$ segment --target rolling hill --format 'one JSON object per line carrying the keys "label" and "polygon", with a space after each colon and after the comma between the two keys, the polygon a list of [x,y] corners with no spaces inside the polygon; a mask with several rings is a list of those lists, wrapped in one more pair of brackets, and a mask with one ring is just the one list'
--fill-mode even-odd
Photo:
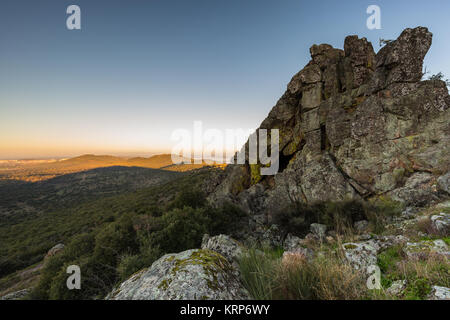
{"label": "rolling hill", "polygon": [[116,166],[131,167],[138,167],[182,172],[187,171],[205,166],[205,163],[199,164],[191,164],[190,158],[178,165],[173,164],[170,154],[156,155],[148,158],[140,157],[128,158],[105,155],[93,155],[89,154],[73,158],[58,160],[42,160],[38,161],[34,160],[13,160],[0,162],[0,180],[13,180],[35,182],[50,179],[62,175],[84,171],[97,168]]}

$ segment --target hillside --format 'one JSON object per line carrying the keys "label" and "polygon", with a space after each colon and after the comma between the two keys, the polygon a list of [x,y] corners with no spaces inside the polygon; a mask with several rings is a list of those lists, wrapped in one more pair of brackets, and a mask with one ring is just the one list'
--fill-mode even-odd
{"label": "hillside", "polygon": [[[22,219],[4,216],[0,218],[0,269],[2,276],[31,265],[40,262],[51,247],[60,242],[67,243],[75,236],[81,233],[91,233],[96,236],[98,230],[125,215],[130,214],[145,216],[157,213],[175,199],[180,192],[193,189],[204,190],[204,182],[212,175],[221,174],[222,170],[206,168],[186,173],[169,172],[151,169],[114,167],[87,171],[87,175],[91,174],[92,182],[88,177],[83,187],[68,183],[82,178],[83,173],[55,178],[55,184],[50,180],[40,183],[45,185],[47,190],[69,190],[73,188],[77,191],[72,195],[60,195],[66,201],[66,205],[59,206],[60,202],[59,195],[42,191],[40,187],[32,186],[30,190],[36,192],[36,202],[43,197],[47,197],[50,201],[54,201],[54,207],[43,209],[37,214],[28,215]],[[121,174],[129,176],[130,172],[144,184],[135,190],[138,181],[134,181],[134,185],[128,185],[134,179],[128,179],[122,184]],[[99,181],[105,184],[102,188],[97,189],[97,194],[87,196],[84,192],[89,192],[89,186],[98,185]],[[114,186],[114,180],[120,184]],[[114,193],[107,193],[113,189]]]}
{"label": "hillside", "polygon": [[[167,182],[183,175],[183,173],[164,170],[135,167],[113,166],[93,169],[64,175],[36,182],[27,182],[11,180],[0,181],[0,226],[7,222],[16,221],[59,208],[69,208],[74,205],[89,200],[126,192],[129,192]],[[86,162],[82,161],[84,167]]]}
{"label": "hillside", "polygon": [[129,158],[104,155],[84,155],[73,158],[58,160],[12,160],[0,162],[0,181],[5,180],[13,180],[34,182],[53,178],[57,176],[84,171],[97,168],[114,166],[135,167],[158,169],[165,168],[165,170],[182,172],[187,171],[205,166],[205,163],[201,164],[191,164],[188,158],[184,163],[177,165],[172,164],[171,154],[164,154],[148,157],[150,158],[139,157]]}

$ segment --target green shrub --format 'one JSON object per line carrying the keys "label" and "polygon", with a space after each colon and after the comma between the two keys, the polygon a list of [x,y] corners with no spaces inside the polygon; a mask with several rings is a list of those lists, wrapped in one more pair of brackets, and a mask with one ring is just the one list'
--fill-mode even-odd
{"label": "green shrub", "polygon": [[392,283],[393,281],[402,279],[402,275],[398,271],[398,263],[404,258],[404,254],[402,250],[404,248],[401,246],[396,246],[389,248],[377,256],[377,263],[380,268],[381,274],[381,283],[384,288],[388,288]]}
{"label": "green shrub", "polygon": [[401,208],[398,204],[391,202],[364,202],[356,200],[347,200],[349,201],[331,202],[318,202],[309,204],[302,202],[292,203],[277,212],[274,216],[274,222],[280,226],[286,233],[291,233],[295,235],[302,236],[309,232],[309,227],[311,223],[319,223],[327,225],[329,229],[334,230],[341,234],[354,233],[353,226],[354,222],[361,220],[368,220],[371,227],[374,232],[378,233],[382,231],[388,218],[400,213]]}
{"label": "green shrub", "polygon": [[426,298],[427,296],[431,291],[431,287],[429,279],[422,278],[418,278],[413,280],[409,282],[406,289],[405,290],[405,299],[410,300],[422,300]]}
{"label": "green shrub", "polygon": [[189,207],[185,207],[182,209],[174,209],[164,214],[161,218],[159,229],[149,235],[152,245],[158,245],[163,252],[177,252],[197,247],[201,244],[203,234],[207,233],[207,221],[206,217],[203,213],[203,209],[194,209]]}
{"label": "green shrub", "polygon": [[132,255],[126,254],[121,257],[117,270],[121,282],[128,279],[131,275],[140,270],[151,266],[153,262],[157,260],[161,255],[159,247],[154,248],[143,246],[140,250],[140,254]]}
{"label": "green shrub", "polygon": [[213,208],[209,207],[205,209],[204,213],[208,220],[207,225],[208,233],[211,235],[225,234],[232,235],[239,231],[242,226],[241,222],[246,215],[246,213],[242,210],[236,206],[228,202],[224,202],[221,206],[217,208]]}
{"label": "green shrub", "polygon": [[205,206],[206,202],[206,200],[205,196],[202,192],[195,189],[186,189],[179,193],[175,199],[169,207],[172,209],[176,208],[181,209],[185,207],[198,208]]}

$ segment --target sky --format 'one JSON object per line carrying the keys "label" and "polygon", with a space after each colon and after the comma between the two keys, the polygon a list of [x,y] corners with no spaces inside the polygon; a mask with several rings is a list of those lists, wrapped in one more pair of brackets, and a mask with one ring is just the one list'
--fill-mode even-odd
{"label": "sky", "polygon": [[[431,73],[442,72],[450,78],[450,20],[450,0],[344,1],[264,0],[95,0],[53,0],[1,0],[0,6],[0,159],[64,157],[90,153],[130,156],[169,152],[175,143],[170,137],[176,129],[193,130],[194,121],[202,121],[204,129],[256,129],[285,90],[288,82],[310,60],[309,49],[312,44],[327,43],[342,49],[346,35],[356,34],[371,41],[375,50],[379,50],[379,38],[395,39],[406,27],[427,26],[434,35],[432,47],[424,63]],[[81,7],[81,30],[67,30],[67,7],[73,3]],[[366,25],[368,6],[374,4],[381,8],[381,30],[369,30]]]}

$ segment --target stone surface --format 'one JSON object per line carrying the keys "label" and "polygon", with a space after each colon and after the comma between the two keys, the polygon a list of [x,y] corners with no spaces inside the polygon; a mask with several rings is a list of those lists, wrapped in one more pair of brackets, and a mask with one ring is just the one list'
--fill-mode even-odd
{"label": "stone surface", "polygon": [[450,226],[450,214],[442,212],[440,214],[431,216],[431,222],[433,229],[440,233],[448,235],[449,234]]}
{"label": "stone surface", "polygon": [[439,177],[437,180],[438,187],[443,191],[444,191],[448,194],[450,194],[450,172],[447,172],[447,173]]}
{"label": "stone surface", "polygon": [[[398,38],[384,47],[376,55],[368,39],[349,36],[344,40],[344,50],[336,49],[327,44],[313,45],[310,49],[311,61],[290,80],[286,91],[260,125],[260,129],[280,129],[280,171],[274,176],[258,176],[259,166],[251,168],[249,164],[229,166],[222,181],[210,197],[210,201],[226,198],[254,214],[266,214],[269,218],[292,202],[340,201],[382,195],[404,203],[409,207],[421,207],[447,199],[450,162],[450,99],[445,82],[437,80],[422,81],[423,60],[432,43],[432,34],[425,27],[404,30]],[[439,177],[435,173],[446,173]]]}
{"label": "stone surface", "polygon": [[0,300],[19,300],[23,298],[30,293],[30,289],[24,289],[14,292],[12,292],[1,297],[0,296]]}
{"label": "stone surface", "polygon": [[406,288],[407,281],[405,280],[397,280],[392,283],[390,287],[386,290],[388,294],[395,296],[397,296],[401,295]]}
{"label": "stone surface", "polygon": [[47,253],[44,259],[46,260],[47,259],[51,257],[56,255],[64,250],[65,245],[60,243],[51,248]]}
{"label": "stone surface", "polygon": [[202,243],[201,248],[205,250],[211,250],[216,252],[220,254],[224,257],[231,263],[237,262],[243,252],[242,245],[235,240],[226,235],[219,235],[212,237],[204,237]]}
{"label": "stone surface", "polygon": [[346,243],[342,245],[347,261],[357,270],[361,270],[366,272],[368,267],[372,265],[376,265],[377,261],[377,250],[372,246],[366,243]]}
{"label": "stone surface", "polygon": [[267,247],[281,247],[282,245],[282,234],[278,226],[274,224],[273,224],[263,233],[261,241],[262,246]]}
{"label": "stone surface", "polygon": [[410,242],[406,243],[406,245],[403,250],[408,257],[412,259],[427,259],[431,255],[438,255],[443,256],[450,259],[450,252],[446,243],[442,240],[438,239],[439,240],[425,240],[418,242]]}
{"label": "stone surface", "polygon": [[326,234],[327,226],[323,224],[314,223],[310,225],[310,229],[312,233],[320,238],[324,238]]}
{"label": "stone surface", "polygon": [[430,295],[428,296],[428,300],[450,300],[450,289],[446,287],[438,286],[433,286]]}
{"label": "stone surface", "polygon": [[283,244],[283,248],[285,251],[289,251],[294,250],[299,247],[302,247],[303,240],[300,238],[299,237],[288,234],[285,239]]}
{"label": "stone surface", "polygon": [[176,254],[167,254],[152,264],[150,268],[142,270],[132,276],[109,294],[105,299],[116,300],[196,300],[210,299],[217,300],[240,299],[249,299],[247,291],[243,287],[238,278],[234,276],[231,264],[219,253],[209,250],[203,250],[195,249],[186,251]]}

